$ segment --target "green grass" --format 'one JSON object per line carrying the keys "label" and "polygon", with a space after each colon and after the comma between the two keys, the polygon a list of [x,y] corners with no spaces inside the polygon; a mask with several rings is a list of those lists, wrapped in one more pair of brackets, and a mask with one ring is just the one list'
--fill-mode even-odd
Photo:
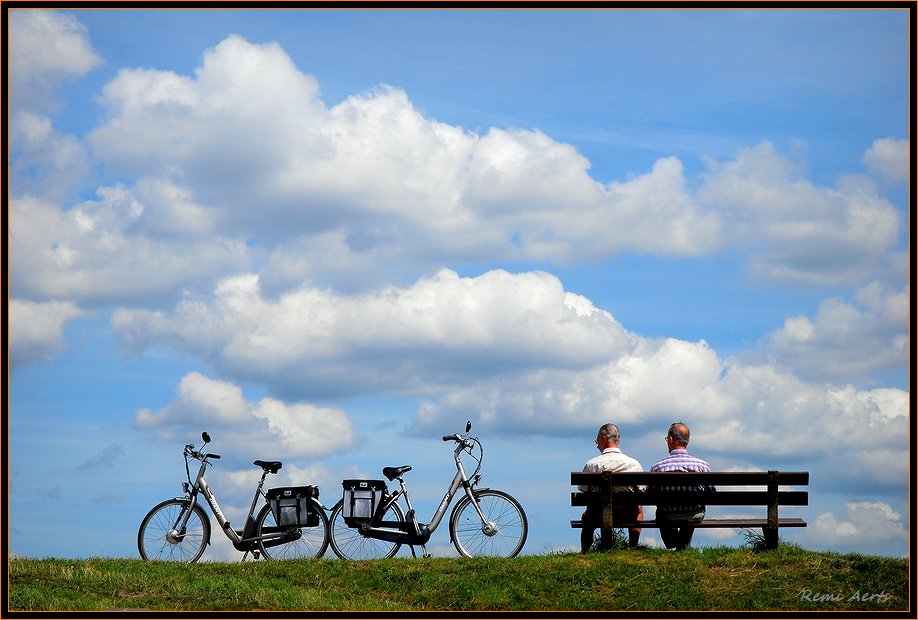
{"label": "green grass", "polygon": [[181,610],[532,610],[801,610],[824,611],[853,610],[909,610],[908,563],[906,559],[812,552],[791,545],[767,552],[722,547],[676,552],[645,548],[593,554],[556,554],[505,559],[396,559],[365,562],[326,560],[232,563],[207,562],[190,565],[122,559],[95,558],[84,560],[14,558],[9,561],[9,610],[95,610],[120,609]]}

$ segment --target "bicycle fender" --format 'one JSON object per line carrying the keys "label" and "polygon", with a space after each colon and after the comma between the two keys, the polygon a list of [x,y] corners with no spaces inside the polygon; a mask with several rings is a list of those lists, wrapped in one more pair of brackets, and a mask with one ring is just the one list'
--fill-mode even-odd
{"label": "bicycle fender", "polygon": [[[183,496],[176,496],[174,499],[181,502],[188,503],[192,503],[196,506],[198,502],[192,502],[187,495]],[[212,528],[208,528],[208,533],[207,540],[205,541],[207,545],[211,545]],[[209,517],[205,511],[205,516],[209,518]]]}
{"label": "bicycle fender", "polygon": [[[463,498],[456,502],[452,509],[450,516],[449,522],[451,527],[454,521],[457,517],[457,512],[459,507],[462,503],[462,499],[467,499],[468,495],[464,495]],[[473,496],[477,497],[480,493],[491,490],[490,486],[483,488],[477,488],[472,490]],[[455,542],[453,541],[452,530],[454,528],[450,527],[450,542]]]}

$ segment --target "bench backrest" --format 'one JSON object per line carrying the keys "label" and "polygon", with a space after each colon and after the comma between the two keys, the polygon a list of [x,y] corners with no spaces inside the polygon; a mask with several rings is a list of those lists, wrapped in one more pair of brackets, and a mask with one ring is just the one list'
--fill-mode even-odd
{"label": "bench backrest", "polygon": [[[808,505],[808,493],[804,491],[780,491],[778,486],[803,486],[809,483],[809,472],[603,472],[595,473],[571,472],[572,485],[585,485],[605,489],[599,496],[610,495],[617,504],[671,504],[692,503],[708,505],[767,505],[772,503],[801,506]],[[572,506],[589,505],[597,500],[596,493],[572,493]],[[686,486],[717,487],[716,491],[701,491],[679,492],[661,489]],[[725,490],[724,487],[757,487],[767,487],[763,490]],[[647,487],[639,491],[617,490],[611,487],[632,487]]]}

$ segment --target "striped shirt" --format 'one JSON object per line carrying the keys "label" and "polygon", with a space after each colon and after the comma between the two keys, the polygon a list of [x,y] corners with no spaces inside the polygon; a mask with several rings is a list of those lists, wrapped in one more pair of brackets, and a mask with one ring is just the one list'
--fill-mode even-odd
{"label": "striped shirt", "polygon": [[[711,470],[707,462],[694,456],[689,455],[685,449],[674,449],[668,456],[654,463],[650,468],[650,472],[710,472]],[[667,505],[657,507],[657,513],[672,514],[692,514],[706,511],[704,506],[699,505],[693,506]],[[685,486],[675,486],[661,487],[660,490],[665,492],[692,491],[715,491],[714,486],[689,485]]]}

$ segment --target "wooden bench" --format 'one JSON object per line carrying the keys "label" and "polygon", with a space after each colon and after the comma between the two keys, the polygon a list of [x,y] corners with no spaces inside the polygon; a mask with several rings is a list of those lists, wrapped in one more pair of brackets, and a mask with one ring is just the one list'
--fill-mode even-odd
{"label": "wooden bench", "polygon": [[[767,509],[765,518],[708,518],[692,525],[697,528],[762,528],[765,548],[774,549],[778,543],[778,529],[782,527],[807,527],[804,519],[779,517],[779,506],[808,506],[808,492],[798,490],[779,490],[779,486],[804,486],[809,484],[809,472],[762,472],[605,472],[595,473],[571,472],[571,485],[587,485],[600,491],[572,493],[571,506],[603,506],[601,534],[604,543],[611,543],[613,528],[660,528],[655,520],[642,520],[631,523],[618,519],[613,520],[616,508],[621,506],[648,505],[763,506]],[[660,491],[661,487],[714,486],[716,491],[694,491],[686,492]],[[583,528],[582,520],[572,520],[571,528]],[[644,488],[642,490],[616,490],[612,487]],[[759,490],[748,490],[755,486]]]}

